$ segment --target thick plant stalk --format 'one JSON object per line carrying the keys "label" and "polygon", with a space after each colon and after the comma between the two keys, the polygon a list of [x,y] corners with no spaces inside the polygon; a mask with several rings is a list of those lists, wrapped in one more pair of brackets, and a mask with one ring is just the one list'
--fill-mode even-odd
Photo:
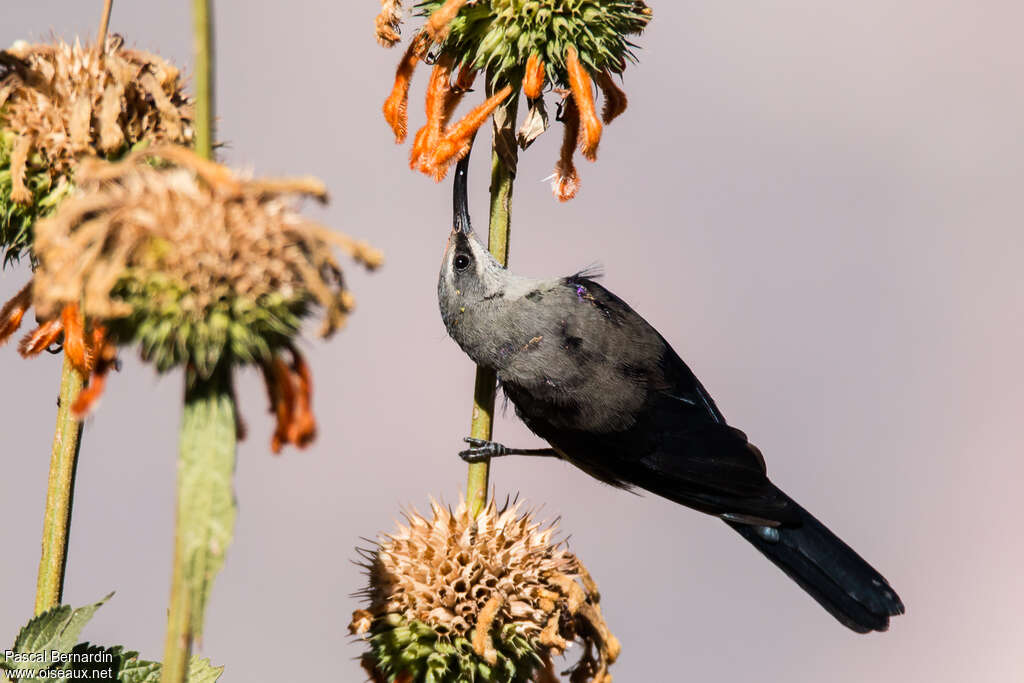
{"label": "thick plant stalk", "polygon": [[[214,577],[222,565],[225,551],[233,532],[235,513],[232,485],[236,447],[236,416],[229,370],[221,368],[212,378],[203,380],[187,369],[185,405],[180,435],[172,586],[168,609],[168,622],[161,683],[185,683],[193,640],[201,635],[206,600]],[[212,0],[192,0],[195,66],[195,151],[204,158],[212,159],[214,127],[213,48]]]}
{"label": "thick plant stalk", "polygon": [[187,371],[185,404],[180,435],[173,577],[161,682],[180,683],[185,680],[193,640],[201,635],[204,611],[213,580],[223,564],[225,552],[232,536],[236,512],[232,487],[236,449],[236,415],[228,370],[221,370],[209,379],[202,379]]}
{"label": "thick plant stalk", "polygon": [[[58,402],[58,411],[51,454],[40,563],[38,571],[34,610],[37,615],[61,604],[66,563],[72,508],[74,484],[83,424],[73,415],[72,408],[82,391],[84,379],[65,353],[63,362]],[[102,50],[106,39],[113,0],[105,0],[98,32],[98,48]]]}
{"label": "thick plant stalk", "polygon": [[[518,92],[500,105],[494,112],[494,139],[492,147],[488,249],[502,265],[507,265],[509,252],[511,203],[517,163],[516,130],[516,117],[519,97]],[[496,390],[496,377],[494,372],[478,366],[476,371],[473,408],[470,435],[474,438],[490,440],[492,435]],[[469,464],[466,499],[470,515],[475,517],[484,509],[487,499],[490,462],[486,461]],[[495,89],[492,77],[488,72],[487,85],[489,97]]]}
{"label": "thick plant stalk", "polygon": [[82,429],[82,425],[72,414],[71,408],[82,389],[83,378],[65,354],[63,364],[59,394],[57,419],[51,455],[42,541],[42,551],[38,574],[35,601],[35,613],[39,614],[61,604],[72,508],[74,483]]}

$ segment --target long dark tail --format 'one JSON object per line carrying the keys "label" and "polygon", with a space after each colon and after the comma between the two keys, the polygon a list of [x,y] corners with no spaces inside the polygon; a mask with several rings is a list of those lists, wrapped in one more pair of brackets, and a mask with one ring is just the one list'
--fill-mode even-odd
{"label": "long dark tail", "polygon": [[797,503],[789,499],[799,519],[798,523],[773,528],[726,521],[732,527],[798,584],[841,623],[859,633],[887,630],[890,617],[904,613],[904,605],[885,579],[852,549]]}

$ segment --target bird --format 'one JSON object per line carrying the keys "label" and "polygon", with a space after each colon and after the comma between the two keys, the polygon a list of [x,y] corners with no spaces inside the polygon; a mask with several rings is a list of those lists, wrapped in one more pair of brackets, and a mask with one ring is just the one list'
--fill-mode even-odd
{"label": "bird", "polygon": [[501,265],[478,240],[471,226],[467,201],[468,154],[457,163],[453,193],[453,226],[444,252],[438,282],[439,309],[448,334],[477,365],[494,371],[501,389],[527,427],[550,447],[518,450],[496,442],[467,438],[470,447],[458,454],[469,463],[507,455],[550,456],[566,461],[608,485],[629,490],[641,489],[722,520],[784,572],[843,625],[858,633],[887,630],[891,617],[905,613],[904,604],[886,579],[856,552],[769,479],[764,457],[741,430],[729,425],[709,393],[664,337],[625,302],[585,272],[539,280],[518,275]]}

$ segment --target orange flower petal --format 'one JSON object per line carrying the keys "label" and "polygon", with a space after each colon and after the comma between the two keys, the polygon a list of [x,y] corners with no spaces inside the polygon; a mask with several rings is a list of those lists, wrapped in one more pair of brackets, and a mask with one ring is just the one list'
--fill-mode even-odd
{"label": "orange flower petal", "polygon": [[531,99],[535,99],[541,96],[542,91],[545,79],[545,66],[538,54],[535,53],[530,55],[526,64],[523,82],[523,90],[525,95]]}
{"label": "orange flower petal", "polygon": [[420,41],[414,39],[410,44],[398,66],[392,91],[383,106],[383,112],[385,119],[391,127],[395,135],[396,143],[400,143],[405,140],[407,133],[407,114],[408,94],[411,78],[419,58]]}
{"label": "orange flower petal", "polygon": [[611,74],[607,71],[603,71],[597,75],[595,79],[598,86],[601,90],[605,100],[602,110],[602,118],[605,124],[609,123],[620,115],[627,109],[628,103],[628,99],[624,91],[615,83]]}
{"label": "orange flower petal", "polygon": [[431,164],[435,170],[435,178],[439,181],[444,177],[450,164],[461,158],[468,152],[473,136],[497,107],[503,101],[513,92],[511,86],[506,86],[468,113],[448,130],[443,138],[437,146],[431,159]]}
{"label": "orange flower petal", "polygon": [[429,174],[432,170],[429,164],[433,151],[441,138],[442,130],[446,122],[445,118],[448,96],[451,91],[451,75],[455,60],[449,56],[441,55],[432,71],[426,94],[426,110],[427,120],[424,126],[417,133],[410,159],[410,168]]}
{"label": "orange flower petal", "polygon": [[592,81],[579,60],[576,48],[571,45],[567,47],[566,60],[570,86],[578,107],[583,131],[582,154],[590,161],[596,160],[602,131],[602,125],[596,114],[593,97]]}
{"label": "orange flower petal", "polygon": [[105,327],[97,324],[91,331],[92,358],[95,366],[89,378],[88,385],[84,388],[71,408],[73,415],[78,419],[83,419],[94,409],[105,390],[106,378],[109,371],[116,364],[116,347],[107,339]]}
{"label": "orange flower petal", "polygon": [[433,41],[438,42],[442,41],[447,37],[448,26],[468,0],[447,0],[444,5],[432,13],[424,29]]}
{"label": "orange flower petal", "polygon": [[88,385],[83,389],[72,406],[71,410],[74,417],[79,420],[83,419],[94,409],[105,390],[107,372],[109,368],[106,365],[97,367],[97,369],[90,377]]}
{"label": "orange flower petal", "polygon": [[449,87],[445,94],[445,97],[443,105],[442,128],[447,128],[449,122],[456,109],[461,102],[465,94],[471,90],[477,74],[477,70],[464,65],[460,70],[455,82],[454,86]]}
{"label": "orange flower petal", "polygon": [[418,170],[422,164],[422,160],[427,150],[427,141],[429,134],[427,124],[419,129],[414,137],[413,143],[411,147],[409,164],[410,170]]}
{"label": "orange flower petal", "polygon": [[37,355],[54,343],[63,331],[63,326],[62,322],[59,318],[44,322],[35,329],[27,334],[21,341],[18,348],[19,352],[22,356],[27,358]]}
{"label": "orange flower petal", "polygon": [[32,279],[0,309],[0,344],[5,343],[15,331],[19,329],[25,313],[31,304]]}
{"label": "orange flower petal", "polygon": [[288,440],[288,429],[291,422],[291,412],[294,402],[290,371],[284,361],[275,355],[269,363],[263,364],[262,368],[271,405],[271,411],[275,413],[276,419],[276,428],[271,440],[271,449],[274,454],[280,453],[282,447]]}
{"label": "orange flower petal", "polygon": [[291,349],[293,360],[291,368],[295,387],[292,420],[288,432],[289,442],[301,448],[308,446],[316,436],[316,424],[315,417],[312,411],[312,373],[304,358],[295,348]]}
{"label": "orange flower petal", "polygon": [[[447,127],[451,117],[466,93],[470,91],[477,74],[477,70],[464,65],[460,70],[455,85],[448,90],[445,96],[443,117],[442,118],[443,126]],[[424,160],[422,171],[431,174],[439,183],[445,176],[448,169],[447,165],[433,166],[433,158],[438,146],[442,144],[443,140],[439,134],[437,139],[431,141],[429,149],[430,157]]]}
{"label": "orange flower petal", "polygon": [[561,146],[559,159],[556,163],[552,187],[554,195],[562,202],[570,201],[576,194],[580,185],[577,171],[573,159],[579,136],[580,126],[580,118],[579,111],[574,98],[568,97],[565,101],[562,119],[564,127],[563,141]]}
{"label": "orange flower petal", "polygon": [[65,334],[63,346],[64,353],[75,368],[83,375],[88,375],[90,363],[88,350],[86,346],[84,323],[78,304],[72,303],[64,306],[61,313],[61,319]]}

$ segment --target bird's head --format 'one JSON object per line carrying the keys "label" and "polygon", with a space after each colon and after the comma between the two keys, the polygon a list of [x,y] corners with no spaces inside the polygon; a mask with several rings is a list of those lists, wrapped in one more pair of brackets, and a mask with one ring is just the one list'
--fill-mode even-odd
{"label": "bird's head", "polygon": [[467,184],[468,154],[457,165],[454,179],[453,202],[453,226],[442,261],[438,285],[439,303],[443,319],[451,335],[457,339],[456,330],[467,309],[486,301],[493,300],[503,291],[510,277],[509,273],[479,241],[472,229],[468,209]]}

